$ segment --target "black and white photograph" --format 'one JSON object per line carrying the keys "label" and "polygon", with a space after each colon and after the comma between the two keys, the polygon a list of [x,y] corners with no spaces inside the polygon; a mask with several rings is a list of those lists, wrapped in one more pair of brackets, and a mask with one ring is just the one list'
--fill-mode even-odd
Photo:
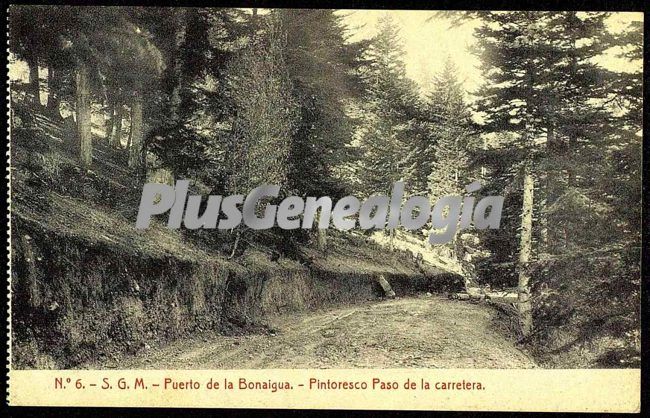
{"label": "black and white photograph", "polygon": [[105,6],[11,5],[8,11],[8,56],[10,235],[10,370],[488,369],[639,369],[641,364],[641,297],[643,50],[643,12],[336,9]]}

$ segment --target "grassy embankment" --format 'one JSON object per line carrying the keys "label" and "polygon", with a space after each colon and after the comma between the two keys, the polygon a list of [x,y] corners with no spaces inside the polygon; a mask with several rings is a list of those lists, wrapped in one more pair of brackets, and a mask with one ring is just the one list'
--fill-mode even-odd
{"label": "grassy embankment", "polygon": [[141,190],[126,166],[127,152],[110,148],[101,137],[95,141],[93,168],[88,172],[78,165],[73,125],[39,115],[12,131],[12,248],[13,368],[66,368],[90,361],[124,356],[189,335],[205,332],[229,333],[266,332],[265,317],[277,314],[381,298],[382,292],[376,280],[381,273],[389,280],[398,295],[436,289],[436,282],[444,283],[442,271],[433,268],[425,274],[406,252],[390,251],[357,235],[331,233],[325,254],[308,245],[301,248],[309,262],[283,257],[272,257],[272,251],[262,245],[251,246],[242,255],[232,259],[156,222],[147,230],[135,230],[134,225]]}

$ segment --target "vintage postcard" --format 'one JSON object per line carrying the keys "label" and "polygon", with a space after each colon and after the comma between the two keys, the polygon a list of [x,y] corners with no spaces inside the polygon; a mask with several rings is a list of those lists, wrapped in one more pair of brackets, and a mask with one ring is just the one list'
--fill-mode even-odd
{"label": "vintage postcard", "polygon": [[641,276],[643,13],[631,11],[474,11],[98,6],[12,5],[8,9],[9,192],[9,406],[83,406],[609,412],[639,412],[641,401]]}

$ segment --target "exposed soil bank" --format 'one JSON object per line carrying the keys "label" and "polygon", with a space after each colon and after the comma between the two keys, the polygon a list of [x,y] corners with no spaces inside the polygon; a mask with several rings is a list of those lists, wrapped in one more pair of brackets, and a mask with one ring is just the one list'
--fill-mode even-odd
{"label": "exposed soil bank", "polygon": [[179,339],[208,332],[231,335],[268,333],[267,318],[275,315],[319,309],[323,307],[366,302],[384,296],[376,278],[382,273],[390,282],[397,294],[402,296],[424,291],[436,291],[436,275],[425,276],[406,255],[395,253],[382,254],[383,250],[371,244],[336,241],[326,256],[314,254],[309,265],[283,258],[272,262],[266,253],[251,251],[235,262],[188,247],[181,252],[169,242],[160,241],[156,251],[146,249],[135,240],[129,245],[124,238],[94,231],[91,240],[76,228],[85,221],[80,218],[74,227],[20,214],[13,218],[13,275],[12,279],[13,329],[13,368],[69,368],[91,362],[115,361]]}

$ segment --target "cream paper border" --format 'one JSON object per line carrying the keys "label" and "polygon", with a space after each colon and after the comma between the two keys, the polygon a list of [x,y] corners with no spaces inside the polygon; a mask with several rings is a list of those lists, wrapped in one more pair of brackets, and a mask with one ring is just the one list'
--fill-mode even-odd
{"label": "cream paper border", "polygon": [[[615,412],[634,413],[640,411],[640,369],[583,369],[561,370],[528,369],[522,370],[476,369],[345,369],[321,370],[297,369],[270,369],[266,370],[9,370],[7,400],[10,406],[91,406],[267,408],[436,410],[567,412]],[[7,271],[8,275],[7,289],[9,298],[7,309],[8,355],[6,364],[11,365],[11,200],[11,159],[10,124],[8,124],[8,139],[6,177],[8,185],[7,203],[8,249]],[[333,390],[307,389],[310,379],[367,382],[370,388],[366,390]],[[240,390],[237,383],[240,378],[263,382],[274,381],[291,383],[295,389],[273,392],[266,390]],[[484,390],[433,390],[435,382],[463,382],[481,382]],[[199,390],[166,390],[161,387],[166,377],[182,382],[191,379],[202,384]],[[236,385],[233,390],[207,390],[205,385],[210,379],[221,382],[226,378]],[[373,378],[397,382],[399,390],[371,390]],[[117,388],[119,378],[132,387],[138,377],[147,385],[146,389],[121,389]],[[403,389],[406,379],[416,383],[417,389]],[[421,378],[431,383],[432,389],[424,390],[420,388]],[[55,389],[56,378],[60,378],[65,388]],[[7,98],[10,94],[8,74],[5,73]],[[105,378],[113,389],[101,389]],[[8,99],[6,113],[9,121],[11,109]],[[76,389],[77,382],[85,388]]]}
{"label": "cream paper border", "polygon": [[[11,370],[9,374],[9,405],[14,406],[86,406],[179,407],[270,408],[440,410],[495,411],[594,412],[621,412],[632,413],[640,411],[640,369],[590,369],[556,370],[534,369],[523,370],[475,369],[344,369],[322,370],[298,369],[268,369],[264,370]],[[366,390],[345,390],[309,389],[309,378],[342,381],[364,381],[369,384]],[[263,382],[274,381],[289,382],[294,389],[274,392],[270,390],[238,389],[239,378]],[[484,390],[433,390],[435,382],[481,382]],[[182,382],[191,379],[200,383],[201,389],[183,390],[162,389],[166,377]],[[399,390],[371,390],[373,378],[397,382]],[[206,383],[211,379],[222,383],[219,389],[206,389]],[[427,380],[433,387],[429,390],[419,389],[421,379]],[[403,389],[407,379],[416,383],[418,389]],[[234,389],[223,389],[223,379],[234,382]],[[136,378],[141,378],[146,388],[134,388]],[[130,388],[118,389],[119,378]],[[65,388],[54,388],[57,377]],[[104,378],[112,389],[102,389]]]}

